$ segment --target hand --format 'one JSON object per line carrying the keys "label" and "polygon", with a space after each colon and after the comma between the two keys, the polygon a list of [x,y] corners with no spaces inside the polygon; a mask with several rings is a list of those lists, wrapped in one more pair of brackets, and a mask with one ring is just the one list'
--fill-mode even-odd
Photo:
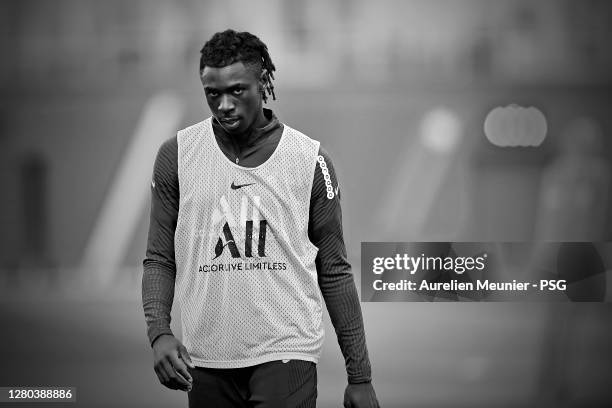
{"label": "hand", "polygon": [[154,368],[160,382],[165,386],[171,389],[179,389],[185,391],[190,391],[192,387],[192,378],[187,367],[194,368],[186,349],[182,343],[172,335],[164,334],[157,338],[152,345],[154,353]]}
{"label": "hand", "polygon": [[368,383],[349,384],[346,388],[344,396],[344,408],[380,408],[374,389],[371,383],[367,382]]}

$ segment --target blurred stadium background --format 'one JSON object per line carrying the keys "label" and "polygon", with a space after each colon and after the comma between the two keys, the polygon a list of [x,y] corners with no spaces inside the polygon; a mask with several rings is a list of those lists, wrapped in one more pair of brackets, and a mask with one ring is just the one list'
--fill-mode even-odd
{"label": "blurred stadium background", "polygon": [[[141,263],[146,245],[150,172],[157,147],[177,130],[209,116],[197,75],[199,49],[213,33],[228,27],[255,32],[268,45],[277,68],[277,101],[270,104],[282,120],[323,143],[334,158],[341,185],[347,246],[359,285],[359,250],[361,241],[515,241],[544,240],[609,241],[612,234],[610,197],[612,52],[612,4],[605,0],[434,0],[326,1],[272,0],[262,3],[242,1],[78,0],[0,1],[0,44],[4,63],[0,65],[0,184],[3,192],[0,202],[0,386],[76,385],[78,406],[186,406],[186,395],[164,389],[155,378],[140,300]],[[509,304],[363,303],[363,309],[376,389],[383,407],[424,406],[607,406],[612,400],[612,309],[609,303]],[[536,146],[498,147],[483,133],[485,119],[494,107],[535,107],[546,117],[546,139]],[[345,382],[342,362],[331,324],[326,316],[327,337],[319,372],[319,407],[339,406]],[[509,139],[526,130],[509,126]]]}

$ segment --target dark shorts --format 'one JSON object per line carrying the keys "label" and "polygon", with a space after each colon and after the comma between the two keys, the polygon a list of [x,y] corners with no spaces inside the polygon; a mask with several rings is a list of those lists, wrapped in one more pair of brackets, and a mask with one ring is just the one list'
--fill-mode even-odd
{"label": "dark shorts", "polygon": [[317,377],[316,364],[311,362],[298,360],[291,360],[286,363],[279,361],[274,361],[254,366],[234,369],[217,369],[198,367],[190,370],[193,380],[193,388],[188,394],[189,408],[205,408],[209,407],[222,408],[236,407],[279,408],[312,408],[316,407],[317,387]]}

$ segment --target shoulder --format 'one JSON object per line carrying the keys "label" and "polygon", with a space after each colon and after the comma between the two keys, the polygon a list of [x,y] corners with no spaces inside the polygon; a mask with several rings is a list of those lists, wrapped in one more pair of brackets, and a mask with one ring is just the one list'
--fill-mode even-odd
{"label": "shoulder", "polygon": [[318,160],[325,163],[328,167],[332,167],[333,163],[330,155],[326,149],[321,146],[319,146],[318,156]]}
{"label": "shoulder", "polygon": [[316,140],[310,137],[304,133],[296,129],[285,123],[282,123],[285,132],[292,135],[297,139],[302,141],[314,144],[318,147],[320,143]]}
{"label": "shoulder", "polygon": [[160,163],[166,162],[171,161],[169,162],[175,161],[178,153],[178,143],[175,136],[174,136],[167,139],[162,143],[157,152],[157,157],[156,161]]}
{"label": "shoulder", "polygon": [[178,146],[177,137],[173,135],[173,137],[166,139],[159,148],[155,161],[154,170],[154,174],[156,177],[169,176],[173,176],[176,174],[178,165]]}
{"label": "shoulder", "polygon": [[161,155],[176,155],[177,147],[177,139],[176,135],[174,136],[169,138],[164,141],[160,146],[158,156]]}
{"label": "shoulder", "polygon": [[281,124],[284,126],[284,131],[290,134],[298,140],[309,144],[314,147],[317,158],[317,162],[319,163],[319,167],[331,167],[331,171],[333,171],[333,166],[331,157],[327,150],[323,148],[323,147],[319,141],[310,137],[304,133],[284,123]]}
{"label": "shoulder", "polygon": [[186,133],[201,129],[202,128],[210,123],[212,117],[209,117],[201,121],[188,126],[178,131],[180,132],[177,133]]}
{"label": "shoulder", "polygon": [[328,151],[321,146],[319,146],[317,157],[318,166],[323,174],[330,174],[335,180],[336,176],[333,161]]}
{"label": "shoulder", "polygon": [[190,136],[199,134],[209,126],[211,120],[211,116],[199,122],[194,124],[193,124],[182,129],[177,132],[177,137],[176,137],[179,141],[184,138]]}
{"label": "shoulder", "polygon": [[340,193],[339,184],[336,173],[334,169],[333,163],[329,154],[323,147],[319,147],[317,158],[317,164],[315,171],[313,186],[313,190],[317,196],[322,196],[332,200],[335,196],[340,200]]}

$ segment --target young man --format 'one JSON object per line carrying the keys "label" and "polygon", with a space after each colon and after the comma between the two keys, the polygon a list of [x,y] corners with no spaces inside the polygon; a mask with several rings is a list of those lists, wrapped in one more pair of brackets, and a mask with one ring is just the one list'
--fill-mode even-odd
{"label": "young man", "polygon": [[[143,305],[154,356],[154,368],[161,383],[170,388],[188,391],[189,407],[314,407],[316,402],[316,368],[323,340],[322,305],[326,303],[346,364],[348,380],[344,398],[345,407],[379,407],[373,388],[360,307],[343,240],[338,184],[330,158],[317,142],[279,121],[271,110],[262,108],[269,95],[275,98],[272,82],[275,69],[265,44],[251,33],[229,30],[215,34],[201,50],[200,75],[212,117],[180,131],[160,148],[153,173],[151,218],[143,280]],[[170,312],[175,292],[180,304],[184,346],[170,331]]]}

